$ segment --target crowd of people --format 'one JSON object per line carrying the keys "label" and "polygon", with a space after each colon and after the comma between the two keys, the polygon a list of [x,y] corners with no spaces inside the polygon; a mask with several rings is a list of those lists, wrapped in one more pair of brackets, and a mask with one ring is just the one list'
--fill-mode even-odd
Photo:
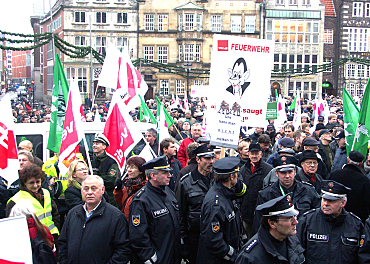
{"label": "crowd of people", "polygon": [[[202,120],[206,104],[202,99],[191,101],[187,112],[182,106],[170,107],[169,102],[163,101],[175,122],[169,129],[170,138],[162,139],[159,143],[156,129],[150,128],[145,133],[145,142],[140,142],[126,159],[126,167],[122,174],[115,160],[106,154],[106,148],[111,144],[105,134],[97,134],[93,140],[91,169],[83,155],[71,163],[67,175],[61,175],[58,166],[58,154],[43,162],[34,155],[32,142],[25,140],[18,144],[20,168],[18,181],[11,183],[0,177],[0,218],[26,215],[31,240],[43,242],[50,249],[44,256],[60,263],[154,263],[174,264],[184,262],[193,263],[370,263],[370,155],[365,156],[357,151],[347,151],[346,146],[342,103],[340,99],[331,96],[325,98],[330,110],[327,120],[320,115],[314,124],[313,102],[302,99],[301,127],[296,131],[289,108],[293,100],[289,97],[286,106],[287,122],[276,128],[272,119],[266,127],[241,127],[238,147],[232,150],[210,145],[210,140],[202,136]],[[39,116],[39,120],[50,114],[48,106],[41,110],[23,110],[27,102],[15,106],[14,115],[24,119],[25,115]],[[147,161],[140,154],[147,142],[157,156]],[[103,104],[95,107],[103,121],[110,105]],[[133,120],[140,123],[140,108],[130,111]],[[93,107],[91,111],[86,110],[86,121],[97,117]],[[154,100],[148,100],[147,105],[154,115],[157,107]],[[39,260],[44,254],[36,254],[33,259]]]}

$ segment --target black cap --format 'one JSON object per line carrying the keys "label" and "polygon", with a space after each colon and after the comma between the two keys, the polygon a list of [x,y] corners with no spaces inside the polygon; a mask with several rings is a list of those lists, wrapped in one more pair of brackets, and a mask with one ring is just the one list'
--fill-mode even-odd
{"label": "black cap", "polygon": [[284,155],[284,153],[287,154],[295,155],[295,151],[293,149],[289,148],[286,148],[278,150],[278,153]]}
{"label": "black cap", "polygon": [[345,131],[343,130],[339,132],[338,132],[336,136],[332,137],[336,140],[338,140],[342,138],[345,138]]}
{"label": "black cap", "polygon": [[342,184],[334,181],[328,180],[322,180],[322,190],[321,188],[322,195],[321,193],[322,198],[330,200],[337,200],[347,196],[347,195],[351,190],[351,188],[349,188]]}
{"label": "black cap", "polygon": [[321,160],[317,155],[315,151],[311,150],[305,150],[301,153],[300,162],[303,162],[304,160],[311,159],[316,159],[317,161]]}
{"label": "black cap", "polygon": [[100,133],[96,134],[95,138],[94,138],[93,142],[100,142],[106,145],[107,146],[111,145],[110,144],[109,140],[108,140],[104,134],[98,134]]}
{"label": "black cap", "polygon": [[250,144],[249,148],[249,152],[254,151],[262,151],[262,150],[259,144],[257,143],[258,144],[252,143],[254,144]]}
{"label": "black cap", "polygon": [[362,162],[365,158],[364,156],[361,152],[357,151],[351,151],[349,154],[349,159],[350,159],[355,162]]}
{"label": "black cap", "polygon": [[324,117],[323,116],[319,116],[318,119],[318,121],[324,121]]}
{"label": "black cap", "polygon": [[193,150],[193,154],[194,154],[199,157],[214,157],[215,155],[213,149],[209,144],[202,144]]}
{"label": "black cap", "polygon": [[270,129],[275,130],[275,129],[274,125],[271,125],[271,124],[267,126],[266,130]]}
{"label": "black cap", "polygon": [[294,141],[294,140],[288,137],[285,137],[281,139],[279,143],[279,144],[283,146],[283,147],[292,148],[295,146]]}
{"label": "black cap", "polygon": [[210,142],[210,140],[205,137],[199,137],[197,141],[196,142],[200,144],[206,144],[204,143],[209,144]]}
{"label": "black cap", "polygon": [[322,130],[322,129],[326,129],[326,126],[324,124],[320,123],[316,125],[315,131]]}
{"label": "black cap", "polygon": [[171,171],[171,168],[169,163],[168,162],[167,156],[160,156],[158,157],[153,159],[143,164],[142,167],[146,170],[150,169],[154,169],[166,171]]}
{"label": "black cap", "polygon": [[322,129],[319,134],[319,138],[323,135],[327,133],[332,133],[332,130],[326,129]]}
{"label": "black cap", "polygon": [[315,139],[311,137],[307,137],[302,141],[302,145],[305,146],[316,146],[320,145],[320,142]]}
{"label": "black cap", "polygon": [[236,157],[226,157],[216,161],[213,165],[213,171],[219,174],[226,174],[235,172],[239,171],[239,169],[240,159]]}
{"label": "black cap", "polygon": [[256,209],[257,211],[261,211],[263,216],[276,216],[289,217],[298,215],[299,212],[295,209],[292,203],[291,194],[286,194],[288,195],[281,196],[266,202],[262,204],[257,206]]}
{"label": "black cap", "polygon": [[344,120],[344,119],[343,115],[338,115],[337,118],[337,120]]}
{"label": "black cap", "polygon": [[290,156],[282,155],[283,156],[278,156],[277,158],[273,160],[273,167],[276,168],[276,171],[289,171],[295,169],[298,164],[298,160],[294,156]]}

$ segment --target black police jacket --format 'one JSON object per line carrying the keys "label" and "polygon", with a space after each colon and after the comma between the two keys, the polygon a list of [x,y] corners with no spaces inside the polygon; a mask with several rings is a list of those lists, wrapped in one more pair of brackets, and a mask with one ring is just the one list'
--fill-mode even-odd
{"label": "black police jacket", "polygon": [[300,264],[305,261],[304,253],[303,255],[304,250],[300,244],[298,238],[295,236],[286,237],[285,241],[287,244],[287,248],[288,260],[277,251],[272,242],[268,230],[261,226],[257,234],[252,237],[243,247],[240,252],[234,264],[268,264],[281,263]]}
{"label": "black police jacket", "polygon": [[[320,197],[311,184],[304,182],[300,182],[294,179],[293,188],[292,200],[292,204],[299,212],[299,218],[306,212],[312,209],[319,207],[321,199]],[[257,205],[262,204],[270,200],[284,195],[281,191],[279,181],[277,181],[268,187],[259,192],[257,200]],[[253,222],[253,226],[252,231],[254,235],[257,232],[259,228],[262,215],[261,212],[256,212]]]}
{"label": "black police jacket", "polygon": [[154,187],[148,180],[145,186],[138,191],[130,204],[129,217],[129,235],[130,241],[134,254],[134,263],[178,264],[181,262],[180,241],[180,229],[178,215],[178,204],[173,192],[167,187]]}
{"label": "black police jacket", "polygon": [[265,177],[273,167],[261,159],[257,165],[253,173],[251,171],[251,164],[249,158],[244,166],[240,170],[239,175],[241,175],[243,179],[244,184],[247,186],[248,190],[246,194],[243,198],[241,204],[241,209],[242,219],[251,225],[252,225],[257,199],[258,193],[263,187],[263,181]]}
{"label": "black police jacket", "polygon": [[217,183],[212,187],[211,187],[204,199],[201,212],[201,233],[200,235],[197,259],[197,263],[210,263],[214,264],[223,263],[234,263],[238,252],[241,247],[241,243],[242,227],[240,211],[234,198],[234,190],[226,187],[221,183]]}
{"label": "black police jacket", "polygon": [[358,263],[358,253],[359,249],[363,244],[363,225],[360,218],[351,213],[349,213],[343,209],[340,215],[335,218],[333,216],[324,214],[320,208],[306,212],[300,219],[297,228],[297,235],[305,251],[306,263],[313,263],[317,264],[324,263],[331,263],[339,264],[344,263],[348,264],[353,263]]}
{"label": "black police jacket", "polygon": [[[361,238],[364,240],[360,240],[360,244],[359,255],[358,254],[359,259],[359,263],[364,263],[369,264],[370,262],[370,217],[366,220],[364,230],[364,238]],[[362,247],[361,245],[362,243]]]}

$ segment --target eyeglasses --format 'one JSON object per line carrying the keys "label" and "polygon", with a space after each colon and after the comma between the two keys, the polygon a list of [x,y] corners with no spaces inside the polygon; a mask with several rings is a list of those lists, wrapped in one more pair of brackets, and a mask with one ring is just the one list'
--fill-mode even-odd
{"label": "eyeglasses", "polygon": [[291,216],[293,217],[285,218],[278,218],[278,221],[287,222],[293,223],[293,222],[297,221],[297,216]]}
{"label": "eyeglasses", "polygon": [[314,166],[318,165],[318,162],[317,162],[307,161],[309,162],[304,162],[305,164],[310,166]]}
{"label": "eyeglasses", "polygon": [[138,168],[134,165],[130,165],[132,166],[127,166],[126,169],[131,169],[132,170],[136,168]]}
{"label": "eyeglasses", "polygon": [[79,168],[81,169],[77,169],[74,171],[88,171],[88,168]]}

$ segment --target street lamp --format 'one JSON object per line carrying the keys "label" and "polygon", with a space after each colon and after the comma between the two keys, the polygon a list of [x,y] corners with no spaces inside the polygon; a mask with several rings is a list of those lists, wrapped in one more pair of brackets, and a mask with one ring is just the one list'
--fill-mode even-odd
{"label": "street lamp", "polygon": [[191,68],[192,64],[187,61],[184,65],[185,69],[187,73],[187,88],[186,93],[189,101],[189,75]]}
{"label": "street lamp", "polygon": [[288,77],[288,94],[289,96],[290,84],[290,80],[292,72],[289,68],[287,71]]}

